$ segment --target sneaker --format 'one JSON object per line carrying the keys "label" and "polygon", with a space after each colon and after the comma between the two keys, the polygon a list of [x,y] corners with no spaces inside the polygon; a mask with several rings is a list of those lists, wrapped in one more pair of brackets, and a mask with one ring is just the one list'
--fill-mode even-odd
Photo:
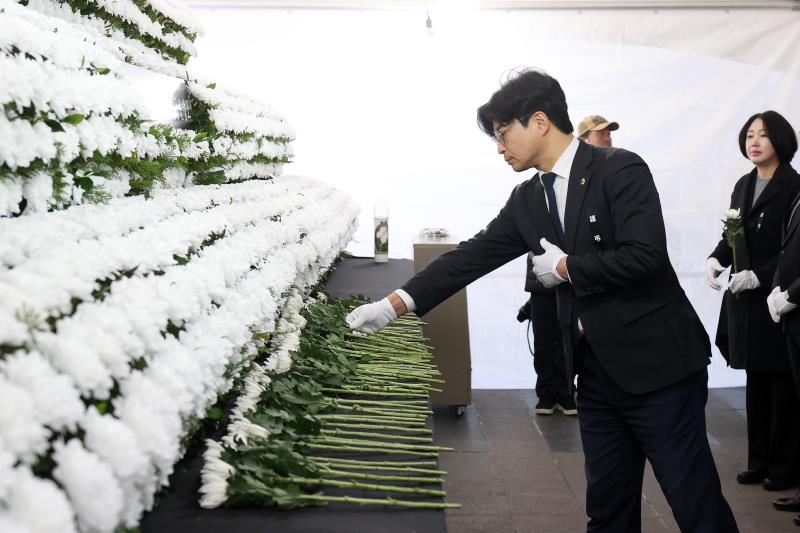
{"label": "sneaker", "polygon": [[554,398],[550,396],[544,396],[538,399],[535,409],[535,413],[538,415],[552,415],[554,412],[556,406],[556,402]]}
{"label": "sneaker", "polygon": [[555,407],[561,411],[564,415],[573,416],[577,416],[577,406],[575,400],[570,396],[567,397],[559,398],[555,405]]}

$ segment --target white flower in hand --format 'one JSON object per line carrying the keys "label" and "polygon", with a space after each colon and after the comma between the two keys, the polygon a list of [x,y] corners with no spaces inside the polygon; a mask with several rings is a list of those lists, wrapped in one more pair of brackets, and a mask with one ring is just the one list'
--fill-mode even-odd
{"label": "white flower in hand", "polygon": [[740,217],[740,209],[736,208],[738,209],[729,209],[724,212],[724,217],[728,220],[732,220],[739,219]]}

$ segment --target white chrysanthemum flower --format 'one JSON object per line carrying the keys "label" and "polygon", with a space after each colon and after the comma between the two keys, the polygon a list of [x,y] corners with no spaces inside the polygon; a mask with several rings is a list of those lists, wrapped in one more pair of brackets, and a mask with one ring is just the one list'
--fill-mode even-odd
{"label": "white chrysanthemum flower", "polygon": [[239,443],[247,445],[249,439],[253,438],[260,439],[264,439],[268,437],[270,433],[267,429],[259,425],[253,423],[242,417],[238,417],[228,426],[227,430],[228,434],[223,439],[228,446],[235,449]]}
{"label": "white chrysanthemum flower", "polygon": [[81,425],[85,431],[84,441],[87,449],[95,453],[110,466],[118,478],[123,479],[137,478],[141,474],[146,474],[149,467],[149,461],[131,429],[112,415],[101,415],[95,408],[88,408]]}
{"label": "white chrysanthemum flower", "polygon": [[724,217],[728,220],[732,220],[739,219],[740,217],[740,209],[729,209],[724,212]]}
{"label": "white chrysanthemum flower", "polygon": [[8,497],[9,492],[12,488],[13,477],[12,477],[15,461],[14,455],[9,451],[4,448],[2,441],[0,441],[0,501],[6,501]]}
{"label": "white chrysanthemum flower", "polygon": [[73,382],[68,376],[56,372],[50,364],[37,352],[18,352],[0,362],[0,368],[9,380],[27,391],[31,398],[36,410],[37,419],[46,425],[56,430],[67,429],[74,430],[84,411],[84,405]]}
{"label": "white chrysanthemum flower", "polygon": [[13,483],[14,489],[5,503],[5,507],[10,518],[37,533],[75,533],[74,516],[72,508],[65,494],[50,480],[41,479],[36,477],[26,468],[17,468],[13,474]]}
{"label": "white chrysanthemum flower", "polygon": [[0,530],[4,533],[37,533],[33,530],[26,527],[16,520],[4,512],[0,511]]}
{"label": "white chrysanthemum flower", "polygon": [[0,375],[0,439],[3,443],[5,448],[24,461],[33,461],[37,455],[43,453],[47,448],[47,438],[49,433],[39,420],[33,400],[26,390],[8,381],[4,376]]}
{"label": "white chrysanthemum flower", "polygon": [[63,486],[71,501],[75,510],[78,522],[83,531],[102,532],[113,531],[121,521],[124,498],[122,490],[110,466],[94,454],[86,450],[78,439],[72,439],[67,443],[55,442],[53,458],[57,466],[53,472],[53,477]]}
{"label": "white chrysanthemum flower", "polygon": [[[23,198],[23,182],[21,178],[17,177],[8,177],[0,181],[0,216],[7,216],[19,213],[19,205]],[[3,155],[0,151],[0,161],[3,161]]]}
{"label": "white chrysanthemum flower", "polygon": [[201,475],[201,479],[202,483],[199,492],[201,493],[200,506],[204,508],[216,508],[223,504],[227,499],[227,495],[228,479],[235,471],[234,467],[222,460],[221,456],[223,449],[221,445],[215,441],[211,440],[206,440],[207,448],[203,455],[204,459],[204,466]]}

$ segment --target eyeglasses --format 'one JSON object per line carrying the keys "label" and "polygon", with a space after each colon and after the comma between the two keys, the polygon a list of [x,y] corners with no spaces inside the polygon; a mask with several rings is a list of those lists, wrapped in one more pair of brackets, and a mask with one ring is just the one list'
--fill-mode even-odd
{"label": "eyeglasses", "polygon": [[497,144],[505,144],[505,135],[508,131],[514,124],[516,120],[498,129],[494,129],[492,133],[492,137]]}

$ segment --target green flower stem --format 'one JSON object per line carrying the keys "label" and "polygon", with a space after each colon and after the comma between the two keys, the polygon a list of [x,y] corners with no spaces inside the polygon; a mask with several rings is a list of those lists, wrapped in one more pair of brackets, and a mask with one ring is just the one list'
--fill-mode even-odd
{"label": "green flower stem", "polygon": [[433,414],[433,411],[425,409],[420,409],[408,408],[404,406],[399,406],[371,407],[360,404],[351,405],[337,402],[336,404],[339,409],[348,409],[348,407],[354,411],[371,412],[380,412],[386,414],[400,414],[408,416],[423,417]]}
{"label": "green flower stem", "polygon": [[326,436],[313,438],[314,443],[340,443],[349,445],[366,446],[371,446],[379,448],[387,448],[407,450],[442,451],[454,451],[453,448],[437,446],[423,445],[419,445],[404,443],[393,443],[360,439],[350,439]]}
{"label": "green flower stem", "polygon": [[359,377],[350,381],[354,385],[360,383],[364,383],[368,386],[378,390],[399,391],[418,392],[432,390],[429,386],[423,384],[411,383],[402,383],[376,379],[377,378],[369,378]]}
{"label": "green flower stem", "polygon": [[428,394],[401,393],[393,392],[365,390],[357,390],[338,388],[332,388],[324,387],[320,389],[323,392],[333,392],[357,395],[378,396],[390,396],[413,397],[428,398]]}
{"label": "green flower stem", "polygon": [[346,464],[340,464],[333,462],[328,463],[323,461],[319,461],[315,458],[314,462],[324,466],[329,466],[335,468],[339,468],[355,470],[378,471],[391,471],[427,474],[433,476],[442,476],[447,474],[447,471],[434,470],[403,466],[394,467],[388,466],[351,465]]}
{"label": "green flower stem", "polygon": [[403,476],[385,475],[369,474],[343,471],[326,468],[321,472],[327,477],[341,477],[353,479],[362,479],[376,481],[405,482],[413,482],[425,484],[436,484],[441,485],[443,482],[443,478],[423,477]]}
{"label": "green flower stem", "polygon": [[345,399],[337,399],[337,403],[344,403],[363,404],[385,406],[402,406],[408,409],[423,409],[427,411],[427,401],[407,400],[393,400],[377,401],[367,400]]}
{"label": "green flower stem", "polygon": [[423,427],[427,424],[423,421],[408,420],[404,419],[400,420],[395,418],[388,417],[351,415],[325,414],[316,416],[321,420],[328,420],[349,421],[354,422],[358,421],[363,422],[382,423],[391,422],[398,425],[403,425],[409,427]]}
{"label": "green flower stem", "polygon": [[461,508],[461,504],[453,503],[419,502],[411,501],[398,500],[391,498],[381,499],[377,498],[361,498],[346,496],[303,495],[298,495],[296,498],[311,501],[315,501],[326,504],[331,503],[352,503],[362,505],[385,505],[414,508],[435,509],[457,509]]}
{"label": "green flower stem", "polygon": [[330,430],[322,429],[320,432],[324,435],[335,435],[354,436],[378,438],[383,438],[390,437],[393,439],[418,442],[432,443],[432,437],[418,437],[398,435],[388,434],[382,433],[364,432],[341,430],[340,429]]}
{"label": "green flower stem", "polygon": [[416,428],[412,428],[389,425],[361,424],[322,420],[321,422],[323,427],[340,427],[354,429],[374,429],[400,432],[418,434],[432,434],[432,430],[422,427]]}
{"label": "green flower stem", "polygon": [[372,413],[378,415],[390,416],[405,419],[418,420],[420,419],[425,420],[428,415],[424,413],[414,412],[408,412],[400,410],[395,410],[371,408],[367,408],[359,406],[350,406],[340,405],[337,409],[368,414]]}
{"label": "green flower stem", "polygon": [[[435,461],[382,461],[366,460],[339,458],[332,458],[326,457],[322,458],[318,457],[314,457],[315,462],[341,463],[355,465],[379,466],[381,467],[396,466],[413,467],[417,468],[423,466],[431,466],[435,467],[439,464]],[[428,472],[444,475],[447,472],[436,470],[424,470]]]}
{"label": "green flower stem", "polygon": [[265,478],[271,481],[287,481],[303,485],[317,485],[368,490],[397,493],[425,495],[443,497],[447,494],[443,490],[428,489],[424,489],[413,487],[408,487],[389,485],[372,484],[350,481],[342,481],[326,479],[316,479],[297,476],[289,476],[287,477],[275,477]]}
{"label": "green flower stem", "polygon": [[330,445],[314,443],[310,443],[306,445],[313,449],[331,450],[340,451],[348,451],[374,453],[408,455],[412,455],[426,457],[439,457],[437,452],[399,450],[362,446],[352,446]]}
{"label": "green flower stem", "polygon": [[[418,388],[402,385],[387,385],[383,386],[371,385],[367,384],[361,386],[356,383],[345,385],[342,386],[346,389],[353,390],[367,390],[378,391],[399,392],[420,393],[421,389],[416,389]],[[427,397],[427,394],[420,394],[424,397]]]}
{"label": "green flower stem", "polygon": [[427,376],[437,376],[442,374],[436,368],[432,368],[429,364],[421,365],[404,364],[388,362],[357,363],[357,369],[366,368],[372,370],[378,370],[390,372],[409,373],[417,374]]}
{"label": "green flower stem", "polygon": [[358,374],[367,373],[371,375],[377,375],[393,377],[400,377],[408,379],[412,378],[421,380],[434,379],[434,373],[423,369],[404,369],[392,368],[381,365],[374,365],[365,364],[356,366]]}

